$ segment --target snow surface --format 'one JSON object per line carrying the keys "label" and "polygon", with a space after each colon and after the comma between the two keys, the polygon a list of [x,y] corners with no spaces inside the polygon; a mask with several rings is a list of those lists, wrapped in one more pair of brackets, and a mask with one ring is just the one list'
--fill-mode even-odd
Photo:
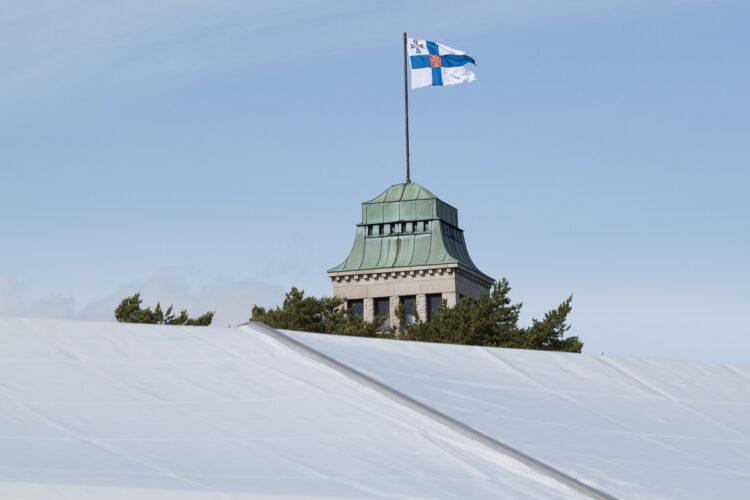
{"label": "snow surface", "polygon": [[622,498],[721,499],[750,498],[750,366],[708,363],[666,361],[398,341],[292,332],[284,332],[295,339],[443,413],[603,491]]}
{"label": "snow surface", "polygon": [[[402,405],[250,327],[230,328],[183,327],[0,318],[0,498],[168,498],[185,499],[222,498],[579,498],[578,494],[559,482]],[[453,401],[463,401],[467,418],[476,415],[491,420],[504,418],[493,401],[498,394],[492,389],[483,398],[481,384],[492,375],[471,381],[464,349],[442,350],[441,356],[456,358],[431,368],[435,347],[378,341],[363,343],[340,337],[325,339],[306,336],[326,347],[340,341],[340,357],[366,357],[388,377],[405,369],[404,378],[416,392],[442,382],[441,377],[419,384],[420,377],[440,374],[452,383],[441,392],[459,391]],[[502,404],[509,409],[518,401],[509,399]],[[726,429],[722,437],[732,436],[735,429]],[[737,428],[748,425],[740,421],[730,423]],[[412,354],[397,354],[400,346]],[[747,413],[732,412],[738,420]],[[456,383],[465,380],[466,392]]]}

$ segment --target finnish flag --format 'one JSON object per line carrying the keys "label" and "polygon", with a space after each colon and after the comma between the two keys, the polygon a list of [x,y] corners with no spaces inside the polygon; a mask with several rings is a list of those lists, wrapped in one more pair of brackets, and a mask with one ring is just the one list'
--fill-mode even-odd
{"label": "finnish flag", "polygon": [[453,85],[455,84],[475,81],[476,75],[464,66],[469,63],[476,64],[474,59],[468,54],[434,42],[408,38],[407,43],[411,66],[411,88],[414,89],[429,86]]}

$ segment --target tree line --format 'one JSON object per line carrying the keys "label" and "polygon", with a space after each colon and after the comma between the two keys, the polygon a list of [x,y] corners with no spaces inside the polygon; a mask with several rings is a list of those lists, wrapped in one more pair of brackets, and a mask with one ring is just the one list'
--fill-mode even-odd
{"label": "tree line", "polygon": [[403,304],[397,309],[398,326],[381,327],[385,318],[377,318],[369,322],[345,309],[343,299],[332,297],[305,297],[303,292],[294,287],[287,293],[282,306],[267,310],[256,305],[252,310],[251,321],[262,321],[273,328],[332,334],[392,338],[404,340],[500,347],[577,352],[581,352],[584,343],[576,336],[565,336],[571,328],[566,318],[572,309],[572,295],[564,300],[558,307],[547,312],[542,319],[532,319],[531,325],[524,327],[519,326],[519,318],[523,303],[512,303],[509,295],[511,288],[507,280],[503,278],[494,284],[489,293],[482,294],[476,302],[464,297],[452,308],[444,301],[428,322],[422,321],[414,311],[409,312],[417,319],[413,322],[406,322]]}
{"label": "tree line", "polygon": [[[509,296],[511,288],[507,280],[504,278],[494,283],[489,293],[483,294],[475,302],[465,297],[449,308],[445,299],[429,321],[422,321],[414,311],[408,311],[417,319],[412,322],[405,321],[406,313],[402,304],[397,311],[400,322],[383,329],[385,318],[379,317],[369,322],[344,307],[345,302],[342,298],[305,296],[304,292],[293,286],[280,306],[268,309],[255,305],[252,309],[250,321],[260,321],[274,328],[320,333],[387,338],[416,341],[571,352],[581,352],[584,343],[576,336],[566,336],[571,327],[567,318],[572,309],[572,296],[567,297],[558,307],[547,312],[542,319],[533,318],[529,326],[519,326],[519,318],[523,303],[513,303]],[[215,312],[207,312],[196,318],[190,318],[185,308],[175,315],[171,305],[163,312],[159,302],[154,309],[141,307],[140,292],[122,300],[115,310],[115,317],[118,322],[207,326],[211,324]]]}

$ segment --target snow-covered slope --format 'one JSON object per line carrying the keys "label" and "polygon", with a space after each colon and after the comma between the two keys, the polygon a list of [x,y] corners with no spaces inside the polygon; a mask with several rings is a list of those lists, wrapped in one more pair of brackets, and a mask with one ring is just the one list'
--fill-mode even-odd
{"label": "snow-covered slope", "polygon": [[[577,498],[581,495],[553,478],[488,448],[250,327],[236,329],[137,325],[0,318],[0,498],[253,498]],[[390,342],[378,364],[397,366]],[[467,396],[481,413],[476,387]],[[355,353],[362,345],[336,337]],[[433,356],[427,349],[423,362]]]}
{"label": "snow-covered slope", "polygon": [[750,499],[750,366],[664,361],[396,341],[287,332],[293,338],[392,387],[484,433],[604,491],[622,498],[721,499]]}
{"label": "snow-covered slope", "polygon": [[[176,327],[0,318],[0,497],[35,498],[462,498],[581,498],[583,492],[548,471],[556,469],[620,498],[748,498],[750,490],[750,366],[675,362],[431,344],[286,332],[290,337],[387,385],[380,388],[254,324],[237,328]],[[466,425],[543,463],[541,467],[518,460],[465,431]],[[426,405],[427,412],[388,394],[391,388]],[[457,426],[429,414],[433,408],[453,419]]]}

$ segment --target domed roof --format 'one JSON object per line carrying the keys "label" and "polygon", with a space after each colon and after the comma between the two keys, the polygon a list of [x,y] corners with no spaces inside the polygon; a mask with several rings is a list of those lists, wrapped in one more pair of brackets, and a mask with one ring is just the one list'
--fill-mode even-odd
{"label": "domed roof", "polygon": [[365,203],[376,203],[398,201],[403,201],[423,199],[437,199],[437,197],[431,192],[417,183],[413,182],[408,183],[402,183],[393,185],[381,194],[375,198]]}

